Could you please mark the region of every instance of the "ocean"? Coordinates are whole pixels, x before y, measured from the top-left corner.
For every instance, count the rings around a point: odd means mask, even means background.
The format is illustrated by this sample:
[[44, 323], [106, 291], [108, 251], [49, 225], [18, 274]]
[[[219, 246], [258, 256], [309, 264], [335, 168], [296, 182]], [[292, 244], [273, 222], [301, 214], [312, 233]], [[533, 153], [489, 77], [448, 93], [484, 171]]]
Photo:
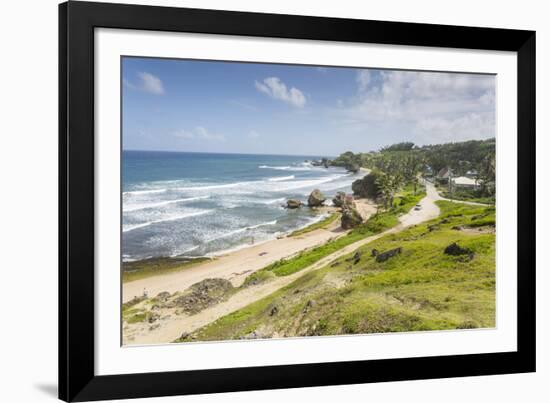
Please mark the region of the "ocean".
[[269, 240], [311, 224], [325, 217], [308, 208], [289, 210], [282, 207], [288, 198], [296, 198], [305, 202], [312, 189], [319, 188], [330, 199], [339, 190], [350, 192], [352, 182], [361, 176], [335, 167], [326, 168], [313, 166], [305, 160], [321, 159], [319, 156], [299, 156], [133, 151], [123, 151], [122, 184], [122, 246], [123, 260], [129, 261], [155, 257], [189, 257], [212, 256]]

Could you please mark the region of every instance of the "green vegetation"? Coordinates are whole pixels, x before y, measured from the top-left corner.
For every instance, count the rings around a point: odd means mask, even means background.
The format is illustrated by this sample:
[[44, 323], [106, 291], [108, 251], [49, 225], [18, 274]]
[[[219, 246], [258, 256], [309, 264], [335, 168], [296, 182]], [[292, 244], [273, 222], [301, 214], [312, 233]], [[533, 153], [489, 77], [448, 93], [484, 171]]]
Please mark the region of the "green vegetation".
[[[466, 201], [476, 202], [486, 204], [495, 204], [495, 195], [483, 196], [485, 193], [480, 189], [457, 189], [455, 188], [452, 193], [453, 200], [457, 200]], [[441, 196], [446, 198], [450, 198], [449, 192], [447, 187], [439, 187], [438, 191]]]
[[398, 143], [384, 147], [382, 147], [380, 151], [382, 152], [403, 151], [409, 151], [413, 149], [415, 145], [413, 142], [400, 142], [402, 143]]
[[[178, 341], [213, 340], [372, 333], [490, 327], [495, 327], [495, 234], [459, 230], [462, 226], [494, 225], [495, 211], [494, 207], [480, 207], [441, 201], [439, 205], [442, 214], [439, 218], [397, 233], [389, 234], [358, 249], [357, 253], [345, 256], [318, 270], [308, 272], [287, 286], [264, 298], [221, 318]], [[470, 256], [453, 256], [444, 253], [445, 248], [454, 242], [474, 253]], [[401, 253], [383, 262], [377, 261], [375, 250], [383, 252], [402, 247]]]
[[354, 229], [344, 236], [327, 242], [322, 245], [312, 249], [303, 251], [292, 258], [279, 260], [264, 268], [252, 274], [245, 280], [245, 284], [256, 284], [265, 281], [272, 277], [266, 273], [270, 272], [277, 276], [286, 276], [299, 271], [317, 262], [323, 258], [349, 245], [366, 237], [376, 234], [393, 227], [399, 223], [398, 216], [407, 212], [425, 196], [425, 193], [420, 193], [413, 195], [410, 190], [406, 189], [403, 193], [396, 198], [396, 205], [393, 209], [373, 215], [367, 222]]
[[146, 312], [139, 312], [132, 315], [128, 315], [125, 319], [127, 322], [127, 323], [131, 324], [138, 323], [146, 321], [148, 317], [148, 313]]
[[468, 176], [477, 180], [480, 185], [471, 195], [468, 190], [456, 189], [452, 193], [458, 192], [456, 199], [494, 203], [496, 166], [495, 157], [495, 138], [486, 140], [475, 140], [462, 142], [430, 145], [419, 147], [410, 142], [403, 142], [384, 147], [378, 152], [358, 153], [348, 152], [344, 153], [329, 163], [336, 166], [355, 167], [364, 167], [372, 170], [370, 180], [368, 175], [353, 184], [354, 193], [366, 197], [375, 198], [380, 197], [386, 207], [392, 207], [394, 194], [405, 184], [418, 185], [420, 176], [435, 176], [442, 168], [450, 168], [453, 177]]
[[325, 228], [337, 220], [341, 218], [341, 212], [335, 212], [318, 222], [312, 224], [306, 227], [293, 232], [288, 236], [292, 237], [302, 235], [313, 231], [319, 229]]
[[159, 258], [154, 258], [131, 262], [123, 262], [122, 267], [122, 279], [124, 283], [162, 274], [167, 274], [193, 267], [205, 261], [209, 261], [209, 258], [183, 259], [164, 257]]

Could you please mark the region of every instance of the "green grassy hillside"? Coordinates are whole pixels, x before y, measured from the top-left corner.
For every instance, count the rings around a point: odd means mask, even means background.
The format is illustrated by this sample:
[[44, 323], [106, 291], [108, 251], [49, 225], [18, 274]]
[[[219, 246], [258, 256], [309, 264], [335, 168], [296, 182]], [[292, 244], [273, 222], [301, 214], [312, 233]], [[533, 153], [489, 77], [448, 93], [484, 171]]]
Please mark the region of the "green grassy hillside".
[[[177, 341], [215, 340], [369, 333], [495, 327], [495, 208], [476, 207], [441, 201], [439, 205], [442, 213], [439, 218], [399, 233], [385, 236], [359, 249], [359, 254], [342, 257], [324, 268], [305, 274], [292, 283], [265, 298], [218, 320]], [[373, 248], [380, 253], [401, 247], [403, 252], [380, 263], [373, 254]], [[469, 253], [456, 256], [445, 254], [444, 249], [454, 242]], [[274, 268], [273, 274], [280, 275]]]

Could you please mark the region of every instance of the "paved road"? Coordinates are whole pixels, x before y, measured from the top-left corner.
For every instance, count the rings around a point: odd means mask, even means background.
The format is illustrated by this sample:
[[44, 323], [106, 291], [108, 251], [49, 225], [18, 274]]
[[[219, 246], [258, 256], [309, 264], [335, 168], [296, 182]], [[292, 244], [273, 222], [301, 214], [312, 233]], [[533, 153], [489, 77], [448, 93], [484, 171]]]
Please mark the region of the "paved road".
[[449, 201], [464, 204], [476, 206], [490, 206], [490, 204], [488, 204], [476, 202], [457, 200], [453, 199], [453, 200], [446, 198], [442, 197], [437, 191], [435, 187], [431, 182], [425, 181], [427, 192], [429, 194], [431, 193], [434, 201], [441, 200]]

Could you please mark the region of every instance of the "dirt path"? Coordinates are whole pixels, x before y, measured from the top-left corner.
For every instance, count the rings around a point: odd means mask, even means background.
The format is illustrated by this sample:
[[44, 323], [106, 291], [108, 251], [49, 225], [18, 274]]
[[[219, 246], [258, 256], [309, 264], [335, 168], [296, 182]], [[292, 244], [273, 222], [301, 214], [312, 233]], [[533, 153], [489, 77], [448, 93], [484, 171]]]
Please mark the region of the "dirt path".
[[269, 295], [294, 281], [298, 278], [312, 271], [317, 270], [369, 243], [388, 234], [398, 232], [409, 226], [438, 217], [440, 211], [435, 203], [433, 191], [428, 191], [427, 196], [420, 201], [421, 209], [412, 211], [400, 217], [400, 224], [395, 227], [376, 235], [365, 238], [349, 245], [329, 255], [308, 267], [289, 276], [278, 277], [269, 282], [240, 290], [236, 294], [226, 301], [205, 310], [197, 314], [188, 316], [184, 315], [172, 316], [167, 320], [161, 321], [158, 327], [152, 330], [144, 329], [140, 332], [133, 332], [131, 340], [125, 340], [125, 344], [147, 344], [172, 342], [184, 333], [189, 333], [218, 319]]
[[347, 246], [322, 259], [310, 266], [289, 276], [277, 277], [273, 280], [263, 284], [242, 289], [228, 300], [191, 316], [184, 315], [172, 316], [153, 330], [148, 330], [144, 327], [143, 331], [132, 335], [133, 340], [126, 340], [124, 344], [152, 344], [172, 342], [184, 333], [189, 333], [218, 319], [223, 316], [227, 315], [271, 294], [309, 272], [322, 268], [333, 261], [354, 251], [358, 248], [387, 234], [399, 231], [403, 227], [400, 225], [387, 231], [361, 240]]

